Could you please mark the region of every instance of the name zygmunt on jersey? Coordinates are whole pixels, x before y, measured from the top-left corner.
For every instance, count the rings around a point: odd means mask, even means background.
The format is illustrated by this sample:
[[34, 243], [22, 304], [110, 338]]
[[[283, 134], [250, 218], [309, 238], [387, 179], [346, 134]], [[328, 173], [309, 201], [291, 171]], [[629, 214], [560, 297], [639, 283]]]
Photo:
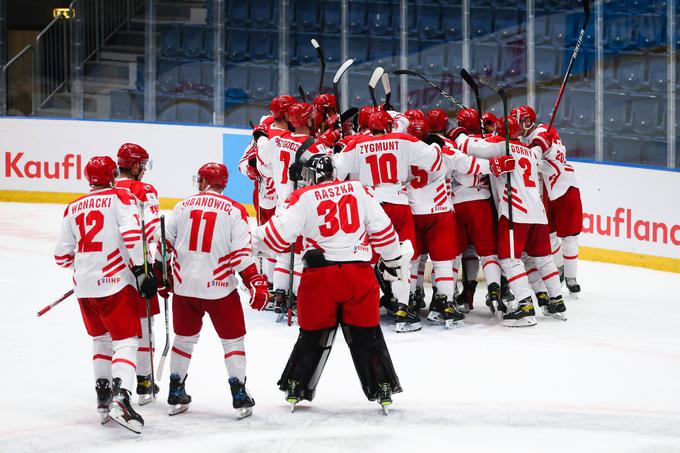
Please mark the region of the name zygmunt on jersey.
[[364, 185], [373, 188], [375, 195], [379, 202], [405, 205], [409, 204], [405, 186], [410, 177], [410, 166], [416, 166], [428, 171], [435, 171], [442, 167], [442, 159], [441, 148], [436, 144], [429, 145], [408, 134], [394, 132], [375, 136], [369, 135], [359, 136], [356, 140], [350, 141], [343, 151], [333, 156], [338, 179], [342, 180], [348, 176], [359, 181]]
[[[520, 143], [511, 139], [509, 147], [511, 155], [515, 157], [516, 163], [515, 170], [509, 173], [511, 181], [511, 197], [508, 197], [507, 175], [503, 174], [497, 177], [490, 174], [491, 185], [498, 210], [498, 216], [504, 216], [509, 218], [508, 209], [509, 198], [512, 200], [514, 222], [532, 224], [548, 224], [543, 203], [540, 198], [538, 172], [541, 159], [541, 149], [537, 147], [528, 148]], [[468, 154], [488, 159], [492, 157], [505, 155], [505, 138], [497, 136], [492, 136], [475, 142], [469, 141], [467, 147]], [[459, 145], [468, 137], [464, 134], [460, 134], [456, 141]]]
[[176, 205], [166, 227], [166, 240], [172, 248], [173, 258], [172, 274], [174, 279], [174, 292], [178, 295], [212, 300], [225, 297], [237, 288], [236, 274], [254, 263], [251, 252], [251, 236], [247, 213], [243, 206], [227, 197], [213, 192], [202, 192], [187, 198]]
[[284, 206], [268, 223], [257, 228], [254, 234], [254, 243], [257, 248], [282, 253], [290, 251], [290, 243], [295, 241], [298, 236], [303, 236], [304, 252], [312, 248], [321, 251], [327, 260], [340, 262], [357, 261], [370, 262], [373, 248], [386, 259], [396, 259], [401, 253], [397, 235], [389, 219], [375, 197], [358, 181], [349, 180], [340, 182], [328, 182], [299, 189], [291, 195]]
[[[564, 195], [570, 187], [578, 187], [573, 166], [569, 164], [566, 158], [566, 148], [558, 136], [543, 154], [543, 160], [539, 168], [549, 199], [554, 200]], [[546, 140], [540, 136], [548, 131], [547, 125], [541, 124], [522, 140], [524, 144], [530, 143], [535, 139], [539, 139]]]
[[128, 285], [135, 286], [135, 281], [129, 266], [143, 264], [143, 251], [141, 237], [141, 227], [134, 199], [130, 196], [129, 191], [111, 188], [94, 191], [70, 203], [64, 211], [60, 235], [54, 251], [55, 259], [58, 265], [65, 268], [74, 268], [74, 290], [76, 297], [103, 297], [115, 294]]

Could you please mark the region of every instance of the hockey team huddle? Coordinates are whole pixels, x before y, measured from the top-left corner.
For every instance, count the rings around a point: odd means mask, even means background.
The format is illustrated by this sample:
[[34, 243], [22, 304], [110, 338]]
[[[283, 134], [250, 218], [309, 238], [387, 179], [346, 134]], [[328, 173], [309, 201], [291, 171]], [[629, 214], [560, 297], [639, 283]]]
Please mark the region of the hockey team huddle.
[[[161, 216], [156, 188], [141, 181], [152, 163], [148, 151], [136, 144], [124, 143], [117, 152], [117, 162], [105, 155], [91, 158], [84, 170], [92, 192], [67, 205], [55, 254], [57, 265], [74, 270], [73, 284], [86, 329], [93, 342], [93, 363], [98, 408], [102, 423], [112, 420], [139, 434], [145, 421], [129, 402], [135, 383], [140, 406], [153, 401], [159, 390], [153, 379], [153, 316], [160, 313], [158, 295], [166, 301], [171, 295], [174, 338], [170, 354], [169, 415], [184, 413], [192, 400], [184, 388], [192, 355], [200, 335], [203, 317], [207, 312], [222, 342], [230, 390], [240, 419], [251, 414], [255, 401], [246, 389], [245, 323], [238, 289], [241, 284], [253, 310], [274, 310], [277, 320], [297, 320], [299, 335], [277, 385], [293, 408], [300, 400], [311, 400], [340, 326], [366, 397], [387, 411], [394, 394], [402, 391], [379, 324], [381, 306], [390, 315], [398, 332], [421, 331], [421, 314], [431, 326], [458, 327], [474, 306], [473, 302], [480, 266], [484, 276], [488, 311], [504, 326], [523, 327], [536, 325], [535, 301], [544, 316], [566, 320], [561, 279], [572, 294], [578, 293], [577, 272], [578, 240], [582, 219], [580, 193], [564, 147], [556, 130], [538, 122], [533, 108], [519, 105], [505, 119], [464, 107], [458, 111], [452, 125], [445, 110], [395, 112], [387, 105], [361, 107], [353, 118], [341, 118], [334, 95], [320, 94], [310, 105], [287, 95], [271, 100], [269, 114], [253, 127], [253, 139], [241, 158], [239, 170], [255, 182], [256, 225], [250, 223], [245, 208], [223, 194], [228, 182], [228, 170], [222, 163], [205, 163], [194, 177], [198, 192], [177, 204], [169, 216]], [[428, 259], [432, 270], [433, 299], [426, 304], [423, 279]]]

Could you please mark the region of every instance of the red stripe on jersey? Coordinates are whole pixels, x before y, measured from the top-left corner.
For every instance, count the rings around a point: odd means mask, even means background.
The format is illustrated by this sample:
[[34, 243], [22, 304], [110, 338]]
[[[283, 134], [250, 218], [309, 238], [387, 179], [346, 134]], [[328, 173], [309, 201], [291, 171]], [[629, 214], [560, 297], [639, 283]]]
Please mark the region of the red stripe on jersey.
[[246, 356], [245, 351], [242, 351], [238, 350], [236, 351], [232, 351], [224, 355], [224, 358], [227, 359], [230, 357], [237, 355], [240, 356]]
[[141, 229], [136, 229], [138, 230], [128, 230], [120, 233], [124, 236], [128, 235], [137, 234], [137, 235], [141, 234]]
[[286, 249], [289, 244], [284, 241], [279, 241], [272, 231], [271, 225], [272, 225], [270, 221], [267, 226], [265, 228], [265, 237], [267, 237], [274, 246], [278, 249]]
[[113, 258], [117, 255], [120, 254], [120, 250], [118, 249], [116, 249], [108, 255], [107, 256], [107, 260], [111, 260]]
[[171, 351], [181, 356], [186, 358], [191, 359], [192, 355], [178, 349], [177, 347], [173, 346]]
[[383, 247], [387, 246], [396, 242], [398, 242], [398, 240], [396, 237], [392, 237], [387, 240], [379, 242], [372, 242], [371, 245], [375, 248]]
[[559, 271], [554, 271], [556, 272], [553, 272], [544, 277], [543, 278], [544, 281], [546, 281], [553, 277], [558, 276], [559, 276]]
[[117, 358], [112, 360], [112, 365], [116, 363], [124, 363], [129, 365], [135, 369], [136, 369], [136, 367], [135, 363], [129, 360], [122, 358]]
[[[306, 238], [307, 242], [313, 247], [323, 252], [324, 250], [318, 243], [318, 242], [310, 238]], [[365, 236], [366, 233], [364, 231], [364, 235], [361, 237]], [[361, 241], [361, 238], [360, 239]]]
[[287, 270], [282, 268], [276, 267], [274, 268], [274, 272], [278, 272], [283, 273], [287, 275], [288, 275], [291, 273]]
[[176, 269], [173, 269], [173, 273], [175, 280], [177, 280], [181, 285], [182, 281], [182, 280], [178, 273]]
[[273, 244], [271, 242], [266, 235], [263, 239], [264, 244], [273, 251], [279, 253], [283, 253], [287, 250], [285, 248], [277, 247]]
[[54, 256], [55, 260], [62, 260], [73, 259], [73, 255], [68, 255], [68, 254], [66, 255], [58, 256], [56, 255]]
[[445, 192], [441, 192], [443, 193], [439, 193], [434, 199], [433, 202], [438, 206], [442, 204], [447, 200], [447, 196]]
[[93, 360], [98, 360], [98, 359], [110, 361], [112, 360], [112, 357], [107, 355], [100, 354], [97, 354], [93, 355]]
[[573, 260], [578, 258], [578, 253], [577, 255], [571, 256], [563, 256], [564, 259]]
[[294, 272], [296, 271], [293, 272], [294, 276], [296, 276], [301, 277], [302, 275], [302, 273], [300, 272]]
[[181, 266], [179, 262], [176, 260], [173, 261], [173, 266], [177, 268], [177, 270], [181, 270]]
[[[513, 201], [512, 203], [513, 207], [514, 207], [527, 214], [528, 212], [525, 208], [518, 204]], [[503, 197], [504, 202], [508, 202], [508, 201], [507, 197]]]
[[369, 232], [369, 236], [373, 236], [376, 237], [384, 235], [384, 234], [389, 232], [392, 227], [393, 229], [391, 222], [390, 224], [382, 230], [378, 232], [372, 233]]
[[441, 152], [438, 148], [437, 153], [437, 155], [434, 163], [430, 170], [431, 171], [438, 171], [441, 167], [442, 155], [441, 157]]
[[[517, 193], [517, 189], [515, 187], [511, 187], [512, 190], [510, 190], [514, 193]], [[507, 184], [506, 184], [504, 188], [504, 190], [506, 193], [508, 188]]]
[[481, 173], [481, 169], [479, 164], [478, 163], [475, 167], [475, 169], [474, 174], [476, 175], [480, 173]]
[[485, 262], [482, 267], [486, 267], [487, 265], [494, 264], [500, 267], [500, 265], [498, 261], [494, 260], [490, 260], [486, 262]]
[[104, 273], [110, 270], [122, 262], [123, 260], [122, 256], [118, 256], [118, 258], [112, 262], [111, 262], [108, 264], [103, 268], [102, 269], [102, 273]]
[[526, 272], [517, 275], [510, 278], [508, 278], [508, 283], [509, 283], [518, 279], [522, 277], [526, 277], [527, 276]]
[[476, 163], [476, 157], [472, 156], [472, 158], [471, 162], [470, 167], [467, 173], [468, 175], [473, 174]]
[[269, 226], [271, 227], [271, 232], [274, 234], [274, 238], [281, 244], [288, 244], [288, 242], [283, 239], [276, 228], [274, 224], [274, 222], [269, 222]]
[[230, 268], [232, 265], [229, 263], [225, 263], [213, 271], [213, 276], [215, 276], [221, 273], [226, 269]]
[[375, 242], [380, 242], [388, 240], [388, 241], [392, 239], [397, 234], [392, 226], [390, 231], [385, 235], [378, 236], [372, 235], [369, 234], [369, 239], [372, 243]]
[[223, 281], [231, 275], [233, 274], [233, 272], [231, 268], [230, 268], [225, 271], [225, 272], [218, 276], [214, 276], [213, 280], [218, 281]]
[[123, 263], [119, 265], [119, 266], [108, 273], [104, 274], [103, 277], [110, 277], [116, 274], [122, 270], [126, 268], [126, 265]]

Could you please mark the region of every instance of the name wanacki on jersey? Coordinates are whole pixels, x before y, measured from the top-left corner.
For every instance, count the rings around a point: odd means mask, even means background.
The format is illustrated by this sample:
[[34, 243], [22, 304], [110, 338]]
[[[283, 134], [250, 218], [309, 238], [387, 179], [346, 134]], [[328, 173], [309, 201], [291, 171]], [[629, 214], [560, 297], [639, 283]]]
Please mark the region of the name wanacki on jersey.
[[53, 179], [73, 179], [80, 180], [84, 178], [83, 167], [83, 155], [70, 153], [65, 155], [61, 161], [31, 160], [25, 160], [25, 152], [16, 152], [6, 151], [4, 154], [4, 171], [1, 172], [6, 178]]

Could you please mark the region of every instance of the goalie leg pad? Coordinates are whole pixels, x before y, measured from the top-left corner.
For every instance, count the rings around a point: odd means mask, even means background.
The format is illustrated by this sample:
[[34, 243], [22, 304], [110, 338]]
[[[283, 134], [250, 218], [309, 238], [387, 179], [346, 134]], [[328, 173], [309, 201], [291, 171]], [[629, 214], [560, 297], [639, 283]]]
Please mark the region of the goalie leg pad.
[[295, 387], [301, 389], [300, 398], [313, 401], [315, 390], [331, 350], [336, 335], [337, 327], [311, 331], [300, 328], [299, 336], [280, 379], [277, 383], [280, 390], [285, 391], [289, 389], [289, 382], [296, 381]]
[[398, 393], [402, 391], [398, 377], [396, 373], [379, 324], [373, 327], [359, 327], [351, 325], [342, 325], [343, 334], [350, 350], [356, 370], [366, 397], [371, 401], [376, 400], [381, 384], [388, 383], [391, 387], [393, 393]]

